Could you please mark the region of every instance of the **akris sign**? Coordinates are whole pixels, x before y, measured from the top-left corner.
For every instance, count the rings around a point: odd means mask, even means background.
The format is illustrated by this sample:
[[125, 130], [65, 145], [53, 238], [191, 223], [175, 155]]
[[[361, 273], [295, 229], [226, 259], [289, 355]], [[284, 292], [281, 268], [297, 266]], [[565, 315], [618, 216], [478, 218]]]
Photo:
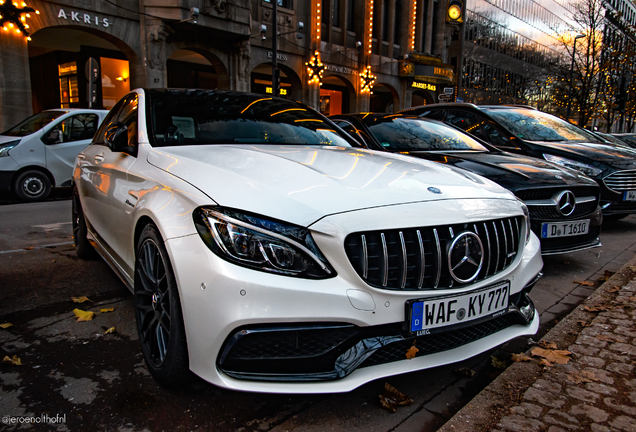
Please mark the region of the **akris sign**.
[[71, 11], [67, 15], [67, 13], [64, 9], [60, 9], [58, 13], [58, 17], [73, 22], [79, 22], [87, 24], [93, 24], [97, 26], [101, 25], [102, 27], [106, 28], [111, 25], [108, 18], [103, 18], [101, 19], [97, 16], [91, 16], [90, 14]]

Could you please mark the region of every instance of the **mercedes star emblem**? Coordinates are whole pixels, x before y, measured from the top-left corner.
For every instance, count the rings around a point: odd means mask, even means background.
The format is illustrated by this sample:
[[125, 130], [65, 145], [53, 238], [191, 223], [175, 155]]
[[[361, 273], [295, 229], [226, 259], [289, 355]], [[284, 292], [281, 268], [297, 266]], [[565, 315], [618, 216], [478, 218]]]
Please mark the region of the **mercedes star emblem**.
[[448, 261], [449, 271], [454, 280], [461, 283], [466, 283], [475, 279], [481, 270], [484, 259], [484, 252], [483, 245], [478, 235], [470, 231], [466, 231], [459, 234], [453, 241], [448, 251]]
[[559, 214], [566, 217], [569, 216], [574, 212], [576, 204], [576, 199], [574, 194], [570, 190], [566, 190], [561, 192], [556, 199], [556, 208]]

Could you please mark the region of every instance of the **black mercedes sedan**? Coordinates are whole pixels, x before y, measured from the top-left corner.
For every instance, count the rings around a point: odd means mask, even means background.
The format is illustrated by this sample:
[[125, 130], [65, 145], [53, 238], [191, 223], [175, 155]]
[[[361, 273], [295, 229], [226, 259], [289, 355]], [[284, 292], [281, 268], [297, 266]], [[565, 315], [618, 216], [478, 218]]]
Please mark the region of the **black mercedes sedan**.
[[533, 232], [540, 238], [542, 254], [546, 255], [570, 252], [600, 245], [599, 235], [602, 221], [599, 199], [600, 190], [596, 183], [583, 174], [534, 158], [515, 155], [501, 151], [455, 128], [438, 121], [398, 114], [362, 114], [336, 115], [329, 118], [354, 137], [363, 146], [371, 149], [405, 154], [449, 165], [481, 175], [510, 190], [529, 207]]
[[636, 212], [636, 150], [608, 144], [587, 131], [554, 116], [527, 106], [479, 106], [467, 103], [449, 103], [422, 106], [404, 110], [405, 114], [431, 118], [456, 126], [502, 150], [543, 159], [580, 172], [594, 179], [601, 186], [601, 195], [600, 204], [604, 215], [612, 219], [618, 219]]

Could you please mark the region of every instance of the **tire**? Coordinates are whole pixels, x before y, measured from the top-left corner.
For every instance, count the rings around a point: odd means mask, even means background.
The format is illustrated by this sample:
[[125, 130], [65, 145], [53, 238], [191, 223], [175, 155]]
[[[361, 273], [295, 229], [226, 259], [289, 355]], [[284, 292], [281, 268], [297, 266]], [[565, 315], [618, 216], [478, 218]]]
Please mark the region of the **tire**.
[[51, 191], [51, 184], [50, 180], [46, 174], [37, 170], [28, 170], [18, 175], [14, 183], [14, 192], [18, 199], [29, 202], [41, 201], [47, 198]]
[[85, 218], [77, 190], [73, 188], [72, 201], [72, 222], [74, 245], [77, 256], [82, 259], [92, 259], [96, 257], [97, 253], [90, 243], [87, 237], [87, 227]]
[[152, 376], [162, 385], [169, 387], [177, 387], [189, 383], [192, 378], [189, 366], [186, 338], [180, 301], [173, 271], [162, 239], [156, 227], [150, 223], [143, 230], [137, 243], [135, 266], [134, 293], [135, 311], [138, 333], [145, 362]]

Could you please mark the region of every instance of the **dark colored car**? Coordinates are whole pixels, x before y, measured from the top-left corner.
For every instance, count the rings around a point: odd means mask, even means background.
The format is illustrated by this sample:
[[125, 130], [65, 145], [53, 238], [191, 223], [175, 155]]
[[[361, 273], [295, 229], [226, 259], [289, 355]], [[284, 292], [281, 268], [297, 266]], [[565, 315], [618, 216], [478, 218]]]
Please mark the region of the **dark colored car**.
[[624, 148], [604, 142], [592, 134], [557, 117], [529, 107], [513, 106], [479, 106], [467, 103], [450, 103], [422, 106], [404, 110], [403, 113], [436, 119], [458, 127], [502, 150], [547, 160], [562, 166], [576, 170], [594, 179], [601, 187], [600, 204], [604, 215], [616, 220], [636, 212], [636, 149]]
[[400, 115], [368, 114], [332, 115], [334, 122], [370, 149], [406, 154], [460, 168], [483, 176], [510, 190], [529, 207], [532, 229], [541, 241], [541, 247], [543, 255], [570, 252], [600, 245], [599, 236], [602, 220], [599, 205], [599, 186], [592, 180], [574, 171], [534, 158], [515, 155], [501, 151], [457, 129], [438, 121]]

